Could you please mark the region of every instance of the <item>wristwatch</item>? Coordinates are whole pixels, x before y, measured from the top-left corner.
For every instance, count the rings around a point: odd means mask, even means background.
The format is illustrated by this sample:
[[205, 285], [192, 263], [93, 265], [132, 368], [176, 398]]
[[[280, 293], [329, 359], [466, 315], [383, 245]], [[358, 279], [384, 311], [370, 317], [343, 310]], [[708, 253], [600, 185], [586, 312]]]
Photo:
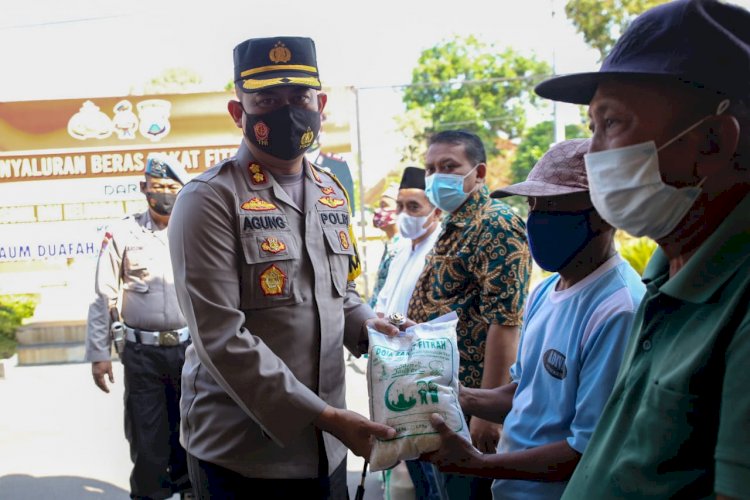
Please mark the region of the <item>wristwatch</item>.
[[404, 315], [400, 313], [393, 313], [388, 316], [388, 321], [395, 326], [399, 327], [405, 323], [406, 319]]

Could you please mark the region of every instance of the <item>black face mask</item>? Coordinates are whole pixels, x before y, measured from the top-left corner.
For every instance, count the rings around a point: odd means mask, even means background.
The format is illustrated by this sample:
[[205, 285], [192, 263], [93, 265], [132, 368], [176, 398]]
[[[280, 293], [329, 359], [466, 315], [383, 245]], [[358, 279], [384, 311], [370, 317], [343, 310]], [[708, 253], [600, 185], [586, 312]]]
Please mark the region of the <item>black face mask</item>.
[[285, 160], [290, 160], [298, 157], [305, 153], [313, 143], [320, 130], [321, 122], [319, 112], [288, 105], [264, 114], [251, 114], [245, 113], [246, 117], [244, 132], [248, 140], [260, 149], [273, 157]]
[[147, 192], [146, 196], [149, 206], [158, 214], [164, 216], [170, 215], [174, 206], [177, 196], [175, 193], [159, 193]]

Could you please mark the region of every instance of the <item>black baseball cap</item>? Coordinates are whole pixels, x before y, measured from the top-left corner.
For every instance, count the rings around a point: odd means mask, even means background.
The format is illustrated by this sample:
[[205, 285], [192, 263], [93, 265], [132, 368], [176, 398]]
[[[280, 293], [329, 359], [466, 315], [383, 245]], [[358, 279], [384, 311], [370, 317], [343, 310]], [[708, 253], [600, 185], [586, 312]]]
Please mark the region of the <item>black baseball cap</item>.
[[725, 96], [743, 98], [750, 96], [750, 11], [738, 6], [713, 0], [678, 0], [652, 8], [637, 17], [619, 39], [598, 72], [572, 74], [549, 78], [535, 87], [536, 94], [548, 99], [579, 104], [588, 104], [602, 81], [615, 77], [642, 78], [650, 80], [680, 81], [697, 88], [710, 90]]
[[320, 90], [321, 86], [317, 66], [315, 45], [312, 39], [304, 37], [279, 36], [277, 37], [249, 39], [237, 45], [234, 49], [234, 80], [244, 92], [250, 93], [269, 88], [288, 85], [296, 85]]

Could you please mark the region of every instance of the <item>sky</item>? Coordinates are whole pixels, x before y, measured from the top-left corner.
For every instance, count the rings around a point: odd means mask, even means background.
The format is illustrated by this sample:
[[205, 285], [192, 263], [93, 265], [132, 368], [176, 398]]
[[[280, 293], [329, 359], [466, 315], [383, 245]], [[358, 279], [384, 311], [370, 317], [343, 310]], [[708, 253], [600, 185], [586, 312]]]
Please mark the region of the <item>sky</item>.
[[[563, 14], [564, 0], [381, 0], [374, 2], [323, 0], [312, 2], [289, 0], [257, 1], [213, 0], [209, 2], [134, 0], [117, 2], [101, 0], [1, 0], [0, 27], [0, 64], [4, 76], [0, 87], [0, 101], [112, 96], [126, 95], [169, 67], [189, 67], [201, 75], [206, 90], [220, 90], [232, 77], [232, 48], [246, 38], [281, 35], [311, 36], [316, 42], [320, 73], [324, 86], [358, 86], [365, 185], [370, 185], [398, 163], [399, 138], [392, 118], [403, 111], [399, 93], [388, 87], [408, 83], [421, 51], [455, 35], [474, 35], [500, 49], [510, 45], [522, 53], [552, 62], [553, 49], [557, 73], [597, 70], [597, 53], [587, 47]], [[564, 104], [558, 113], [564, 121], [575, 121], [578, 109]], [[550, 118], [550, 105], [532, 112], [531, 122]], [[749, 7], [750, 0], [736, 0]]]

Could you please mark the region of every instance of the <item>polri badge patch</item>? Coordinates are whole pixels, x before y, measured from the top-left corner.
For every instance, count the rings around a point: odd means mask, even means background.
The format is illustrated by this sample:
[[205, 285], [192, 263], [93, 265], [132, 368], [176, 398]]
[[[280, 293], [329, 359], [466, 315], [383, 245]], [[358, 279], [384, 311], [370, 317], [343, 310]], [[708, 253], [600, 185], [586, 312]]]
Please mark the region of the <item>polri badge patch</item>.
[[256, 211], [268, 211], [277, 209], [276, 205], [270, 202], [264, 200], [257, 197], [254, 197], [247, 201], [242, 204], [241, 207], [243, 210]]
[[345, 200], [340, 198], [336, 198], [331, 196], [323, 196], [318, 201], [322, 204], [331, 208], [336, 208], [345, 205]]
[[321, 190], [323, 194], [327, 195], [331, 195], [335, 192], [334, 191], [333, 187], [328, 186], [326, 187], [321, 187]]
[[276, 254], [283, 251], [287, 249], [286, 245], [283, 241], [278, 239], [277, 237], [269, 236], [261, 243], [261, 249], [266, 252]]
[[272, 265], [262, 272], [259, 278], [261, 288], [265, 296], [275, 296], [282, 295], [283, 293], [287, 277], [283, 271], [275, 265]]

